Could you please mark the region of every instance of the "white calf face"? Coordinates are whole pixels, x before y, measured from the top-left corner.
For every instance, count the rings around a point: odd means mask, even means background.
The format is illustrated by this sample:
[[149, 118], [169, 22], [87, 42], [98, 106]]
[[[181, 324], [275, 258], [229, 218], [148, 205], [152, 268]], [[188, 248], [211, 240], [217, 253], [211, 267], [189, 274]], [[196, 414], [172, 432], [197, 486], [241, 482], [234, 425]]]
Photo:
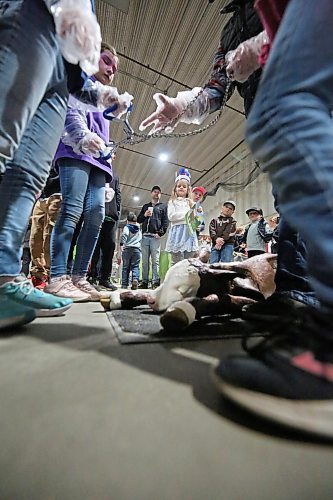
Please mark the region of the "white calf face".
[[147, 301], [150, 306], [156, 311], [164, 311], [173, 303], [188, 297], [195, 296], [200, 286], [200, 280], [197, 269], [190, 265], [189, 261], [186, 259], [179, 262], [170, 268], [166, 274], [164, 282], [155, 290], [151, 292], [150, 297]]

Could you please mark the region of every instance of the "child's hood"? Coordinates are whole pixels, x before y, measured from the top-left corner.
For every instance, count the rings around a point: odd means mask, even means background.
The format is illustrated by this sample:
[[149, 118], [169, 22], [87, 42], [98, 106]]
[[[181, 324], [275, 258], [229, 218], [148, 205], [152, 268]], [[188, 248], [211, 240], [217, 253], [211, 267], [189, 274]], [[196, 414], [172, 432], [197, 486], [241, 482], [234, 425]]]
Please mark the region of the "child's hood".
[[140, 225], [136, 223], [128, 223], [127, 226], [130, 232], [135, 234], [136, 233], [139, 231], [140, 227]]

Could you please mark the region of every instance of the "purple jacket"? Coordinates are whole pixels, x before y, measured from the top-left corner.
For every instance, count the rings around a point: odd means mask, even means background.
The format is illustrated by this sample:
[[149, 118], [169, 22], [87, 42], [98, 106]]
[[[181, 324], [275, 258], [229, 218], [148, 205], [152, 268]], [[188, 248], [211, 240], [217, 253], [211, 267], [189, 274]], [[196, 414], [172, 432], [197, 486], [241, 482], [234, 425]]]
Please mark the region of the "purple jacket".
[[[66, 118], [65, 127], [66, 131], [73, 127], [77, 127], [76, 121], [79, 125], [81, 120], [85, 120], [87, 126], [90, 131], [95, 133], [107, 143], [109, 142], [109, 121], [104, 118], [102, 112], [93, 112], [89, 111], [84, 114], [82, 111], [72, 109], [68, 109]], [[82, 154], [82, 156], [74, 152], [71, 146], [67, 146], [60, 140], [54, 159], [56, 166], [58, 160], [62, 158], [71, 158], [81, 160], [105, 171], [106, 175], [106, 182], [110, 182], [113, 176], [111, 164], [105, 160]]]

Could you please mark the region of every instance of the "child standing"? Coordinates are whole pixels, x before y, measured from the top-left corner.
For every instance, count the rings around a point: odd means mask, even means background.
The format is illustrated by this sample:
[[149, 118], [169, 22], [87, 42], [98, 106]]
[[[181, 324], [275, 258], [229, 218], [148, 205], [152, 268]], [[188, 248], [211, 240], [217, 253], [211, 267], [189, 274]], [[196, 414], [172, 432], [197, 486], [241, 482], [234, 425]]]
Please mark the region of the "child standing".
[[134, 213], [130, 212], [127, 217], [127, 223], [123, 231], [120, 242], [120, 247], [122, 254], [123, 265], [122, 268], [122, 288], [128, 288], [130, 274], [132, 271], [132, 290], [136, 290], [138, 287], [140, 271], [139, 273], [139, 267], [141, 256], [141, 247], [142, 233], [140, 229], [140, 225], [137, 222], [137, 218]]
[[187, 169], [181, 168], [178, 173], [168, 206], [168, 217], [171, 225], [166, 246], [166, 251], [171, 253], [172, 265], [184, 259], [193, 257], [198, 247], [198, 240], [197, 235], [190, 222], [190, 217], [195, 204], [192, 198], [192, 192], [190, 184], [190, 174]]

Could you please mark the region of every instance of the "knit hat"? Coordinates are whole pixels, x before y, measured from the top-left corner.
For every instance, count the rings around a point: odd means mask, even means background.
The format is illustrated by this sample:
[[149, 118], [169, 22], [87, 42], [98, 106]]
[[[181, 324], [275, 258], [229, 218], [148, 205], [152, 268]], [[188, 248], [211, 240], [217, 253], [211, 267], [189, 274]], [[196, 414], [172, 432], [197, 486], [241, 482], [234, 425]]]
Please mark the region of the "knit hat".
[[236, 207], [236, 203], [235, 202], [231, 200], [228, 200], [224, 202], [223, 205], [224, 206], [227, 204], [229, 204], [233, 206], [235, 211]]
[[200, 186], [196, 186], [192, 188], [192, 193], [196, 191], [200, 192], [203, 197], [206, 193], [206, 189], [204, 187]]
[[190, 185], [191, 175], [189, 171], [189, 170], [184, 167], [181, 167], [176, 175], [175, 181], [175, 185], [178, 181], [183, 180], [187, 181]]

